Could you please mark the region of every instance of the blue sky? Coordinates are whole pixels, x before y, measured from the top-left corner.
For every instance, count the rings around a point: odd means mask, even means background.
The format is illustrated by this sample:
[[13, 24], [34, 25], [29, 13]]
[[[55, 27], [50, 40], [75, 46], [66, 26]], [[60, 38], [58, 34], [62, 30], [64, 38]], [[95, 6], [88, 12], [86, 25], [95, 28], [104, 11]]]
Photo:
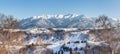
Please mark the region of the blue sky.
[[120, 0], [0, 0], [0, 13], [3, 13], [8, 15], [12, 15], [18, 18], [19, 19], [25, 18], [37, 15], [50, 14], [67, 14], [71, 13], [78, 14], [83, 14], [90, 17], [96, 17], [100, 15], [104, 14], [110, 17], [115, 18], [120, 18]]

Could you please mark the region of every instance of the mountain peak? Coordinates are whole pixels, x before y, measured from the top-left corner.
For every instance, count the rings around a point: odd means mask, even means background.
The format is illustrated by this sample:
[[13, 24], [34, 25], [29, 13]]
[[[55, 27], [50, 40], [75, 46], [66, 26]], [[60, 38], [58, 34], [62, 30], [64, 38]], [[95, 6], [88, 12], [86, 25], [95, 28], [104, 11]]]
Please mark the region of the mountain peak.
[[60, 19], [61, 18], [73, 18], [81, 15], [79, 14], [67, 14], [65, 15], [61, 14], [57, 14], [55, 15], [46, 15], [34, 16], [31, 18], [36, 19], [42, 18], [45, 19], [56, 18]]

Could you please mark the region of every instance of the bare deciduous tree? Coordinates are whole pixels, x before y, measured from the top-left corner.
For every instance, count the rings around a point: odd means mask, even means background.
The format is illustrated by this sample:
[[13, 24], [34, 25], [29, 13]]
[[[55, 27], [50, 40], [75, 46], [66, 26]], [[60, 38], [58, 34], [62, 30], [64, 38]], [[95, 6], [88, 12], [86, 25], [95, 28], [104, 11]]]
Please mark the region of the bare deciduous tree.
[[4, 25], [5, 21], [3, 21], [7, 18], [6, 17], [4, 14], [0, 14], [0, 27], [4, 27]]
[[97, 18], [95, 22], [97, 27], [110, 28], [111, 26], [111, 24], [107, 16], [104, 15], [100, 16], [99, 15], [98, 20]]
[[11, 29], [19, 28], [19, 24], [20, 25], [18, 21], [16, 19], [15, 20], [13, 16], [7, 16], [3, 14], [0, 14], [0, 28], [4, 28]]

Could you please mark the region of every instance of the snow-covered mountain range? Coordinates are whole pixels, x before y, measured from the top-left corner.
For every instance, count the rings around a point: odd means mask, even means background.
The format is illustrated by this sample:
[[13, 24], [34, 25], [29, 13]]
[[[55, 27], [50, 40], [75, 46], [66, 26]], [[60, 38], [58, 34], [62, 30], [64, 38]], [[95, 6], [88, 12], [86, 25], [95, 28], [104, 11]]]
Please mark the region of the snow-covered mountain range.
[[[95, 24], [94, 21], [95, 23], [96, 18], [94, 17], [95, 18], [91, 17], [88, 17], [84, 15], [76, 14], [70, 14], [64, 15], [58, 14], [60, 15], [47, 15], [35, 16], [23, 19], [20, 21], [20, 22], [22, 26], [20, 27], [24, 29], [33, 28], [93, 28]], [[110, 18], [111, 21], [115, 21], [117, 19], [114, 19]]]

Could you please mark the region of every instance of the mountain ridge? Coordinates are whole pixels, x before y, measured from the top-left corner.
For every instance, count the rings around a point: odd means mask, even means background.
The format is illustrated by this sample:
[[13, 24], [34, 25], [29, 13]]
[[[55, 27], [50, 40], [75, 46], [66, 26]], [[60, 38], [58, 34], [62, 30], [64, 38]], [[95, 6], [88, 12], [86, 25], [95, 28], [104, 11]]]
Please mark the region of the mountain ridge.
[[[25, 29], [34, 28], [93, 28], [95, 26], [94, 23], [94, 21], [97, 19], [94, 17], [88, 17], [84, 15], [76, 14], [67, 14], [65, 15], [59, 14], [55, 15], [45, 15], [35, 16], [21, 20], [20, 22], [21, 24], [21, 28]], [[109, 20], [113, 21], [116, 19], [111, 19]]]

